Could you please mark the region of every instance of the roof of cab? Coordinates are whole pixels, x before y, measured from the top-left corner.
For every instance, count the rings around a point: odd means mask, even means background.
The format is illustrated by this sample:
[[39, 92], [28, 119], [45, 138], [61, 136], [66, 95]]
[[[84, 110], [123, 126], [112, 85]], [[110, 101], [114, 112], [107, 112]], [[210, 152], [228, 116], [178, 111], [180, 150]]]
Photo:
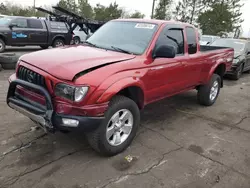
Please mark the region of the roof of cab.
[[194, 26], [188, 23], [181, 22], [172, 20], [166, 20], [150, 19], [140, 19], [130, 18], [128, 19], [114, 19], [114, 21], [130, 21], [137, 22], [150, 23], [160, 25], [167, 23], [172, 24], [180, 24], [182, 25], [194, 27]]

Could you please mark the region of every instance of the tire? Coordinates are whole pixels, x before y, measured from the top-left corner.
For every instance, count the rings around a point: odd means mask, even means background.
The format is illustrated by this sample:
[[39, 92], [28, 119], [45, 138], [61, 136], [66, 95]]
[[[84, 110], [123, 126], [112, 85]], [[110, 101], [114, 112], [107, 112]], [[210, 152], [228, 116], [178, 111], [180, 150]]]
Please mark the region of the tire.
[[41, 45], [40, 47], [43, 49], [48, 49], [49, 46], [47, 45]]
[[18, 61], [18, 56], [16, 54], [12, 53], [3, 53], [5, 54], [0, 54], [0, 62], [2, 66], [2, 68], [7, 70], [8, 69], [15, 69], [17, 61]]
[[[197, 98], [199, 103], [202, 105], [206, 106], [210, 106], [214, 104], [220, 92], [221, 84], [221, 77], [219, 75], [215, 74], [213, 74], [208, 84], [207, 85], [203, 85], [199, 87]], [[212, 89], [216, 89], [217, 93], [216, 91], [212, 97], [211, 95]], [[217, 86], [216, 84], [217, 81]], [[216, 88], [215, 87], [216, 85]]]
[[235, 80], [239, 80], [242, 74], [243, 69], [243, 67], [244, 69], [243, 64], [241, 64], [237, 71], [232, 75], [232, 79]]
[[64, 46], [65, 44], [64, 40], [59, 38], [55, 39], [53, 42], [52, 47], [56, 48], [57, 47]]
[[0, 53], [4, 52], [6, 48], [6, 46], [5, 42], [1, 39], [0, 40]]
[[79, 37], [77, 36], [76, 35], [73, 39], [75, 45], [76, 44], [77, 45], [81, 43], [81, 41]]
[[[96, 151], [102, 155], [107, 156], [113, 156], [125, 150], [132, 142], [135, 136], [140, 123], [140, 112], [138, 107], [136, 103], [132, 100], [126, 97], [117, 95], [110, 101], [108, 110], [105, 113], [105, 118], [104, 120], [98, 128], [91, 132], [87, 133], [86, 132], [87, 139], [91, 147]], [[132, 127], [129, 132], [129, 126], [124, 126], [128, 128], [127, 131], [128, 131], [127, 138], [126, 139], [126, 134], [123, 132], [110, 134], [110, 136], [107, 135], [107, 129], [113, 130], [118, 129], [123, 129], [123, 127], [119, 128], [115, 127], [113, 122], [111, 121], [114, 116], [115, 115], [119, 112], [123, 114], [124, 114], [126, 110], [128, 117], [132, 117], [134, 118], [128, 118], [125, 122], [130, 123], [132, 123]], [[122, 135], [120, 136], [122, 137], [124, 141], [118, 145], [115, 145], [115, 141], [112, 145], [110, 140], [116, 140], [114, 134]]]

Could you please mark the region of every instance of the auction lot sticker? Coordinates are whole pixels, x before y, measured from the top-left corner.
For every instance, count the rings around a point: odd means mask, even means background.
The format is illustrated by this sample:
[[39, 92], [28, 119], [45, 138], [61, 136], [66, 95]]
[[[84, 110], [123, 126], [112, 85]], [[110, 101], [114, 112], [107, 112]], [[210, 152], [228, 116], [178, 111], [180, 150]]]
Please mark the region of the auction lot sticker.
[[136, 24], [135, 28], [149, 29], [152, 29], [156, 26], [153, 24], [143, 23], [140, 23]]

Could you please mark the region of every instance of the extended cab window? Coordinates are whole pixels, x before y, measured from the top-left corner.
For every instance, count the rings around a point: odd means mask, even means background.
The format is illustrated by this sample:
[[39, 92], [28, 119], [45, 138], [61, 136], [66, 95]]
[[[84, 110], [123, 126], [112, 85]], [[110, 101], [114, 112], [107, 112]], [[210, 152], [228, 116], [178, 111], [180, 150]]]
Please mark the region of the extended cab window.
[[33, 19], [29, 19], [28, 22], [29, 28], [40, 29], [44, 28], [43, 27], [43, 26], [40, 20]]
[[194, 28], [188, 27], [186, 29], [187, 42], [188, 46], [188, 53], [191, 54], [195, 54], [197, 51], [197, 46], [196, 33]]
[[182, 29], [170, 28], [165, 28], [160, 35], [157, 41], [157, 46], [158, 44], [162, 44], [169, 45], [175, 47], [177, 56], [178, 55], [183, 55], [184, 53], [184, 42], [183, 31]]
[[27, 20], [28, 19], [21, 18], [17, 18], [13, 20], [12, 23], [13, 24], [17, 25], [16, 26], [16, 27], [21, 28], [27, 28], [28, 27]]

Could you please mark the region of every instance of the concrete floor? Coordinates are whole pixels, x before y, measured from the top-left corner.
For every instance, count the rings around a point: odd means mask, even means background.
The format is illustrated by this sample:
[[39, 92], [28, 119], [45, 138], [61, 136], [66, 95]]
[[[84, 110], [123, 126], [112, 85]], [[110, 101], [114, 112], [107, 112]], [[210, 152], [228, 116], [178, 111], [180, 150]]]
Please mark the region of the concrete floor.
[[250, 188], [250, 75], [245, 73], [239, 81], [226, 80], [225, 84], [215, 105], [211, 107], [204, 107], [197, 104], [196, 99], [196, 91], [187, 92], [151, 105], [147, 106], [142, 113], [141, 127], [132, 145], [123, 153], [111, 158], [101, 157], [89, 147], [83, 135], [79, 133], [46, 135], [27, 118], [7, 107], [5, 103], [6, 93], [8, 86], [7, 79], [11, 72], [3, 70], [0, 74], [0, 117], [1, 121], [0, 132], [0, 188], [88, 188], [92, 187], [107, 188], [157, 188], [161, 187], [168, 188]]

